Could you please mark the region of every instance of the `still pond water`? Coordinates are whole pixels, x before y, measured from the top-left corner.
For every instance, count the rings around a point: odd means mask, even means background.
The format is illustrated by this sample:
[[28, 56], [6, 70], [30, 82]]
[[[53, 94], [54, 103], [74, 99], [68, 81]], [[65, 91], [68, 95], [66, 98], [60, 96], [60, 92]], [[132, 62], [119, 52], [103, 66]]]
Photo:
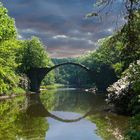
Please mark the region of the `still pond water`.
[[0, 101], [0, 140], [117, 140], [121, 140], [123, 136], [125, 130], [127, 126], [127, 117], [121, 116], [111, 113], [104, 111], [107, 106], [104, 101], [104, 95], [100, 94], [95, 95], [95, 94], [76, 89], [70, 88], [60, 88], [62, 89], [44, 91], [40, 96], [36, 95], [32, 95], [25, 97], [26, 96], [16, 97], [16, 98], [4, 101]]

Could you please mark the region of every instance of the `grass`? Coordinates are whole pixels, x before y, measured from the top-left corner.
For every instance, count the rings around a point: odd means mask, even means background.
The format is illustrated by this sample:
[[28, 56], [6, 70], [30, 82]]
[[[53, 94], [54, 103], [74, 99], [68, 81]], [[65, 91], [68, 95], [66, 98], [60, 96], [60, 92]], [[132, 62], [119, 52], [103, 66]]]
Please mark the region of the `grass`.
[[64, 87], [66, 85], [60, 84], [55, 84], [51, 85], [44, 85], [39, 88], [41, 89], [54, 89]]
[[19, 87], [17, 87], [12, 90], [13, 94], [17, 94], [15, 95], [20, 94], [25, 94], [27, 92], [25, 90]]

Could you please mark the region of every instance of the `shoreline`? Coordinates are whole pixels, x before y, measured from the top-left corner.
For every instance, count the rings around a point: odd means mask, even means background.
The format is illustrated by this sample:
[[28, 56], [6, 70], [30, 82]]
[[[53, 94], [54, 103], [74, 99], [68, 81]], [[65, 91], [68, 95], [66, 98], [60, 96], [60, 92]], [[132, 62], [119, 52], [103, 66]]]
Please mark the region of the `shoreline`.
[[25, 94], [19, 94], [21, 95], [15, 94], [11, 95], [4, 95], [0, 96], [0, 101], [4, 101], [5, 100], [14, 98], [20, 96], [25, 96]]

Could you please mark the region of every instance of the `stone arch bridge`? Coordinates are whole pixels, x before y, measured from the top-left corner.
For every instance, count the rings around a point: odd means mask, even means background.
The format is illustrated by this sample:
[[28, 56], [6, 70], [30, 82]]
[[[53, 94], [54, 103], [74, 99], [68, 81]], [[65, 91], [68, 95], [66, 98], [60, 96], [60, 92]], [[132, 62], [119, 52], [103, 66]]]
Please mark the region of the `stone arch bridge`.
[[74, 65], [80, 67], [89, 73], [89, 75], [93, 75], [93, 71], [92, 71], [87, 67], [81, 64], [76, 63], [72, 62], [67, 62], [59, 64], [58, 64], [51, 67], [38, 68], [34, 67], [35, 68], [30, 68], [27, 73], [27, 75], [30, 81], [29, 88], [30, 86], [30, 91], [33, 92], [40, 92], [40, 86], [42, 81], [47, 74], [51, 71], [61, 66], [66, 65]]

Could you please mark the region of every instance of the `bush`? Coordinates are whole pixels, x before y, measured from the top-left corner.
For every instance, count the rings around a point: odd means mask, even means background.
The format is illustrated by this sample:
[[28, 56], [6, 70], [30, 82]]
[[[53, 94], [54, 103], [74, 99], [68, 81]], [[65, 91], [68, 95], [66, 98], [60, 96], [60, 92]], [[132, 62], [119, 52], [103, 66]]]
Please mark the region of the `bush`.
[[130, 123], [130, 129], [127, 131], [126, 136], [126, 140], [140, 140], [140, 113], [135, 116], [131, 118]]

